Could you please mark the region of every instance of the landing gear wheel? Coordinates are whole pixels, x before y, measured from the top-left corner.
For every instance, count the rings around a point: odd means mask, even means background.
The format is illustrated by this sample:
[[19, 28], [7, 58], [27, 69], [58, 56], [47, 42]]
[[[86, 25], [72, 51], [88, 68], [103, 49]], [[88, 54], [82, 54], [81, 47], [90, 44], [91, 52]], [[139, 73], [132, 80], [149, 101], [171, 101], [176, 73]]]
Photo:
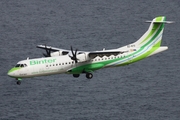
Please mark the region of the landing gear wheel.
[[78, 78], [80, 75], [81, 74], [73, 74], [73, 77]]
[[20, 85], [21, 83], [20, 79], [19, 81], [18, 79], [17, 84]]
[[86, 73], [86, 78], [90, 79], [94, 76], [93, 75], [92, 73]]

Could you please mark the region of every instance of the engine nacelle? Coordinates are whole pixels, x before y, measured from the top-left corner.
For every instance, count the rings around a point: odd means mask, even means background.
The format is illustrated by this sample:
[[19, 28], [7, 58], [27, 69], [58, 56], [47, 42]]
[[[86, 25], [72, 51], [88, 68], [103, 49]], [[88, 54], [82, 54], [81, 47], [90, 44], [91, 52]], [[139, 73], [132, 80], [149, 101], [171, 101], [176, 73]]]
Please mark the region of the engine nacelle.
[[89, 53], [79, 53], [77, 56], [78, 62], [85, 62], [89, 60], [90, 60], [90, 58], [88, 54]]
[[68, 51], [56, 51], [58, 52], [54, 52], [50, 54], [51, 56], [52, 57], [65, 55], [69, 53]]

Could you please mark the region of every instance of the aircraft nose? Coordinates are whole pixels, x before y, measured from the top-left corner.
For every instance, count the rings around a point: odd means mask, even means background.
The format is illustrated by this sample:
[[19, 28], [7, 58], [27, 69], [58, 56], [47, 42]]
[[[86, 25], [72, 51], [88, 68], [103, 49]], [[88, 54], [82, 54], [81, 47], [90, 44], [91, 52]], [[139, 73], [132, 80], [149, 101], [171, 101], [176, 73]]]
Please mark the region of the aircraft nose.
[[13, 77], [14, 77], [17, 70], [17, 68], [13, 68], [9, 70], [7, 74], [8, 76]]
[[8, 76], [12, 77], [13, 76], [13, 72], [12, 69], [10, 69], [7, 74]]
[[11, 76], [11, 72], [8, 71], [7, 75], [10, 76]]

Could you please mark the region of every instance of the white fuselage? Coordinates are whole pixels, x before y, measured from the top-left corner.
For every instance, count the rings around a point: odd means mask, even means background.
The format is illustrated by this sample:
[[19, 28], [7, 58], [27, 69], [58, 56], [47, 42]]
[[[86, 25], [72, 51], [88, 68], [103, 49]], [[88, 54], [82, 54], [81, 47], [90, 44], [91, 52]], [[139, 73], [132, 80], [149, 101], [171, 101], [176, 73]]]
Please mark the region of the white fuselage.
[[[26, 64], [26, 66], [19, 68], [15, 71], [10, 73], [9, 76], [12, 76], [18, 78], [24, 78], [42, 76], [51, 75], [55, 74], [68, 73], [68, 70], [75, 68], [79, 66], [86, 65], [90, 65], [95, 63], [104, 62], [116, 59], [119, 59], [128, 56], [128, 55], [133, 53], [132, 49], [127, 48], [125, 49], [123, 48], [126, 52], [122, 54], [120, 54], [116, 56], [112, 55], [108, 57], [107, 56], [99, 57], [93, 58], [95, 59], [88, 60], [85, 62], [81, 62], [75, 63], [75, 61], [73, 60], [67, 55], [53, 57], [39, 58], [35, 59], [31, 59], [23, 60], [17, 63], [18, 64]], [[121, 62], [118, 63], [120, 64], [109, 64], [102, 67], [102, 68], [109, 67], [113, 67], [118, 66], [124, 63], [123, 61]], [[163, 51], [167, 49], [167, 48], [160, 47], [157, 51], [156, 53], [162, 52]], [[130, 57], [125, 59], [124, 61], [131, 63], [131, 61], [133, 58], [131, 55]], [[140, 48], [133, 48], [137, 50]], [[113, 49], [116, 50], [117, 52], [117, 49]], [[113, 51], [112, 49], [111, 51]]]

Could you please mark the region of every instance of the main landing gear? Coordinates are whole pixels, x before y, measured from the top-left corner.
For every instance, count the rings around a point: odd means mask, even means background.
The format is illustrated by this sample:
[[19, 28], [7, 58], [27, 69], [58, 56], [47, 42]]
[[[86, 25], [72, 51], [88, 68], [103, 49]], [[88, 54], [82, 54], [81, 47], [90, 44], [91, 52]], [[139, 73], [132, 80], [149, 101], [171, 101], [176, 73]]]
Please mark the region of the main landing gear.
[[[94, 76], [93, 75], [92, 73], [86, 73], [86, 78], [90, 79]], [[73, 74], [73, 77], [78, 78], [80, 75], [81, 74]]]
[[94, 76], [93, 75], [92, 73], [86, 73], [86, 78], [90, 79]]
[[81, 74], [73, 74], [73, 77], [78, 78], [80, 75]]

